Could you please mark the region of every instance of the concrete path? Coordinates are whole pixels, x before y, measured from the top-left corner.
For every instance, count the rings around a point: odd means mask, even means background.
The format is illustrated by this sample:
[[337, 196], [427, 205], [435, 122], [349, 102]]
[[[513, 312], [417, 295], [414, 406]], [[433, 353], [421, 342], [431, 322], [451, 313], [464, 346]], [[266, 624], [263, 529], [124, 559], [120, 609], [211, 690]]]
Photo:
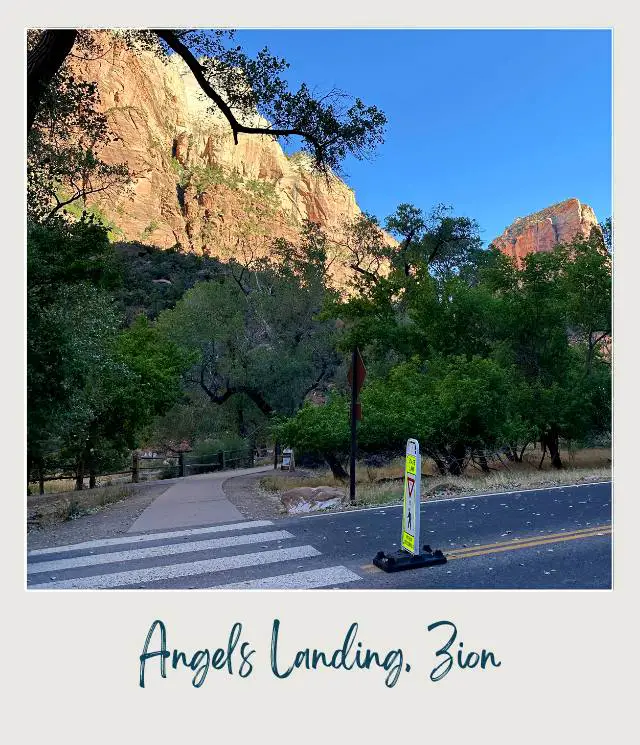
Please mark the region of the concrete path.
[[226, 480], [233, 477], [259, 473], [273, 470], [273, 465], [184, 477], [171, 486], [148, 506], [131, 526], [128, 532], [140, 532], [171, 528], [177, 528], [216, 524], [244, 520], [243, 516], [225, 496], [222, 486]]

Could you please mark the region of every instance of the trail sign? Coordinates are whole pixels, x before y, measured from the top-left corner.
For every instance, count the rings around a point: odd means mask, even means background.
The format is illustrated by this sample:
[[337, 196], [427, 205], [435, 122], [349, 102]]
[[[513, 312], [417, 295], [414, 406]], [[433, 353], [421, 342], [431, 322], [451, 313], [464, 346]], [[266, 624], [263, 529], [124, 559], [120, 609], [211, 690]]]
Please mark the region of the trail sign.
[[401, 545], [402, 549], [414, 555], [420, 554], [420, 498], [421, 476], [421, 463], [418, 440], [408, 439], [406, 449], [406, 458], [404, 488]]
[[[355, 348], [352, 356], [352, 361], [347, 374], [347, 379], [349, 383], [354, 391], [356, 396], [356, 401], [366, 376], [366, 369], [362, 357], [358, 348]], [[355, 371], [355, 378], [354, 375], [354, 369]]]

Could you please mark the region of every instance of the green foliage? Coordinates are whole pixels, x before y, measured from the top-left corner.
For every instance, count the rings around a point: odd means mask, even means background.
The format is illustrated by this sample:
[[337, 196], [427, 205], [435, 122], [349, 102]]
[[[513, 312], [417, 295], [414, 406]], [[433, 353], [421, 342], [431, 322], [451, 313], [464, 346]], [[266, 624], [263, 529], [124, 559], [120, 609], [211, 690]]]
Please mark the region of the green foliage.
[[196, 361], [196, 354], [189, 352], [170, 341], [141, 313], [136, 319], [130, 328], [124, 330], [119, 334], [116, 344], [116, 351], [127, 366], [138, 377], [139, 383], [137, 394], [138, 402], [147, 413], [145, 419], [164, 413], [181, 397], [181, 376]]
[[332, 347], [332, 323], [315, 319], [324, 299], [324, 288], [321, 277], [313, 282], [312, 273], [297, 275], [293, 260], [279, 268], [263, 262], [260, 271], [230, 265], [228, 274], [212, 281], [198, 283], [178, 302], [175, 308], [160, 315], [158, 328], [171, 340], [199, 356], [191, 376], [192, 382], [206, 392], [214, 403], [223, 404], [231, 395], [244, 394], [266, 414], [272, 411], [293, 412], [300, 405], [305, 394], [335, 365]]
[[[518, 425], [515, 393], [507, 370], [490, 359], [453, 357], [448, 359], [437, 359], [425, 365], [416, 359], [394, 367], [388, 375], [365, 384], [361, 394], [363, 416], [358, 435], [359, 447], [366, 452], [401, 448], [409, 437], [417, 437], [424, 452], [445, 462], [458, 447], [477, 449], [495, 448], [509, 437]], [[350, 445], [349, 405], [346, 397], [335, 395], [323, 406], [305, 405], [294, 417], [278, 425], [275, 432], [280, 440], [291, 444], [303, 452], [332, 452], [345, 455]]]
[[349, 405], [346, 398], [338, 394], [333, 394], [325, 405], [319, 406], [306, 402], [293, 418], [279, 422], [274, 426], [273, 431], [276, 439], [280, 442], [286, 443], [304, 453], [312, 452], [329, 453], [333, 452], [344, 453], [348, 450], [350, 440]]
[[53, 219], [46, 225], [30, 222], [28, 233], [28, 284], [27, 299], [28, 327], [27, 354], [28, 452], [29, 462], [42, 461], [50, 453], [57, 453], [58, 461], [83, 463], [92, 470], [120, 466], [125, 452], [134, 446], [153, 417], [163, 413], [181, 397], [180, 375], [194, 360], [168, 341], [142, 317], [129, 329], [121, 331], [122, 317], [112, 292], [118, 287], [121, 276], [113, 247], [108, 240], [105, 228], [86, 217], [75, 224]]
[[126, 323], [130, 324], [138, 314], [143, 313], [151, 319], [156, 318], [161, 311], [174, 306], [184, 293], [198, 282], [208, 280], [223, 272], [222, 264], [216, 259], [169, 249], [161, 249], [139, 243], [116, 243], [114, 247], [122, 273], [123, 281], [117, 295], [121, 307], [126, 317]]
[[[402, 205], [386, 225], [404, 239], [399, 248], [388, 248], [389, 271], [372, 273], [356, 283], [357, 292], [346, 300], [334, 302], [325, 312], [325, 317], [339, 317], [346, 326], [339, 345], [346, 352], [356, 345], [363, 351], [370, 375], [362, 395], [364, 418], [359, 439], [363, 448], [376, 448], [393, 442], [397, 448], [410, 436], [418, 437], [440, 468], [459, 470], [464, 455], [476, 450], [524, 447], [527, 442], [541, 440], [556, 452], [559, 438], [584, 441], [610, 431], [611, 399], [611, 373], [606, 344], [611, 330], [611, 259], [599, 232], [548, 253], [528, 254], [521, 267], [498, 251], [479, 251], [472, 221], [462, 218], [451, 219], [441, 211], [429, 222], [411, 205]], [[368, 259], [386, 248], [360, 224], [359, 236], [370, 236]]]

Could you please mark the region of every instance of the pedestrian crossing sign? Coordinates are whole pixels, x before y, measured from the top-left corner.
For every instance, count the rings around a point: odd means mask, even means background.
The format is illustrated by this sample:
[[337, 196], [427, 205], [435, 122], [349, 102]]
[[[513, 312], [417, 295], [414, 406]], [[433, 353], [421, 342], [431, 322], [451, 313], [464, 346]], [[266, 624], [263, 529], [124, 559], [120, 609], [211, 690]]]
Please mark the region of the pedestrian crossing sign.
[[418, 441], [410, 438], [407, 442], [403, 503], [402, 528], [401, 545], [402, 549], [417, 556], [420, 552], [420, 498], [421, 464]]

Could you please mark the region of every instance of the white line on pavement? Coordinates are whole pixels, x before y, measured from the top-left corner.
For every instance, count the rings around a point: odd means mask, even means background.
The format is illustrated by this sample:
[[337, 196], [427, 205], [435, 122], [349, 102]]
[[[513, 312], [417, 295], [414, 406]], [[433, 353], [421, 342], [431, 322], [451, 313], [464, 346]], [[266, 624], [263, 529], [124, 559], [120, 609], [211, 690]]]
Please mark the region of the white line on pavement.
[[312, 589], [350, 582], [359, 581], [362, 577], [342, 566], [335, 566], [322, 569], [304, 571], [288, 574], [238, 582], [217, 586], [213, 589]]
[[83, 577], [32, 585], [27, 589], [84, 589], [113, 588], [198, 575], [252, 566], [259, 566], [289, 560], [320, 556], [320, 552], [311, 546], [310, 545], [252, 553], [166, 566], [148, 568], [88, 577]]
[[[476, 499], [484, 497], [492, 497], [496, 496], [505, 497], [523, 493], [544, 491], [557, 489], [580, 488], [605, 484], [612, 484], [612, 481], [605, 481], [601, 482], [590, 482], [578, 484], [571, 484], [549, 487], [541, 487], [534, 489], [527, 489], [505, 492], [498, 492], [454, 497], [443, 499], [430, 499], [421, 502], [421, 508], [431, 504]], [[315, 514], [306, 515], [302, 515], [300, 519], [307, 519], [341, 515], [368, 511], [381, 510], [383, 511], [403, 507], [402, 502], [383, 505], [361, 508], [336, 511], [330, 510]]]
[[84, 567], [169, 556], [193, 552], [232, 547], [293, 538], [292, 534], [286, 531], [274, 531], [251, 534], [243, 534], [239, 535], [207, 540], [140, 548], [125, 551], [95, 554], [87, 554], [73, 558], [39, 562], [34, 562], [28, 565], [27, 570], [28, 574], [59, 571]]
[[109, 546], [176, 538], [239, 530], [250, 530], [255, 528], [271, 526], [274, 522], [267, 520], [257, 520], [224, 525], [219, 525], [168, 532], [145, 534], [95, 540], [69, 545], [37, 549], [28, 552], [28, 557], [35, 556], [69, 552], [79, 550], [105, 547]]

